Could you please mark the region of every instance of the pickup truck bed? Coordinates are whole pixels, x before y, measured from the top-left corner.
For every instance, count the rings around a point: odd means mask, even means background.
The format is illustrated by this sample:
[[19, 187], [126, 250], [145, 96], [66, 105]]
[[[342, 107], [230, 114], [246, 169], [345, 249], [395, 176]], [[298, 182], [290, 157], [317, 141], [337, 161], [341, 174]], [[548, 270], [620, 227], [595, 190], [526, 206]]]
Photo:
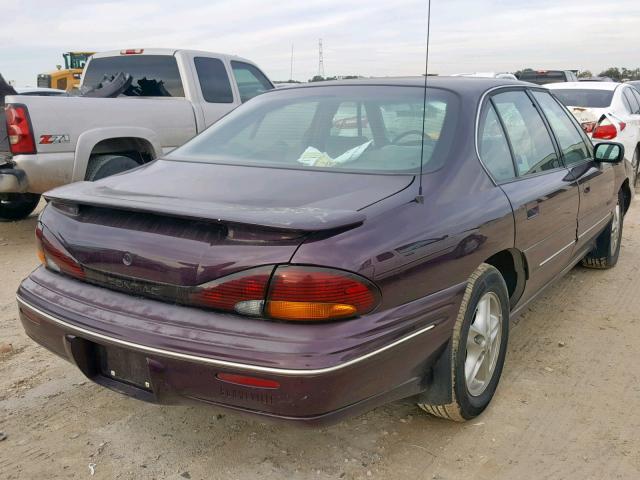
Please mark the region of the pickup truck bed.
[[[93, 181], [139, 166], [160, 157], [189, 140], [245, 101], [273, 87], [267, 77], [250, 61], [239, 57], [202, 51], [163, 49], [141, 49], [98, 53], [92, 56], [84, 70], [81, 89], [87, 93], [104, 87], [109, 78], [124, 74], [130, 79], [127, 87], [113, 94], [117, 98], [17, 96], [9, 94], [5, 99], [13, 123], [10, 127], [18, 132], [16, 144], [11, 146], [12, 157], [5, 154], [9, 149], [0, 131], [0, 218], [9, 219], [23, 218], [31, 213], [40, 195], [50, 189], [73, 182], [86, 180]], [[26, 199], [30, 200], [19, 209], [10, 205]]]

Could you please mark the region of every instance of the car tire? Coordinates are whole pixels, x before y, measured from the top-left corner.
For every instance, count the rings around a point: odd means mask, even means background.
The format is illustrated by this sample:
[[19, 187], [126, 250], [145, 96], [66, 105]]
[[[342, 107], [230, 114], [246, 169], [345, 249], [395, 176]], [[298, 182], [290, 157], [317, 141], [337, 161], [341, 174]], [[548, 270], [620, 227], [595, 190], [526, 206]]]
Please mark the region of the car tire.
[[624, 215], [624, 198], [622, 192], [619, 191], [617, 203], [613, 211], [613, 216], [606, 228], [597, 238], [595, 247], [582, 261], [582, 265], [589, 268], [602, 269], [606, 269], [614, 267], [618, 260], [620, 250], [622, 235]]
[[40, 200], [40, 194], [28, 193], [9, 193], [0, 198], [0, 219], [7, 220], [20, 220], [29, 216], [36, 208]]
[[632, 160], [633, 176], [633, 183], [632, 183], [634, 187], [637, 185], [637, 181], [639, 172], [640, 160], [640, 145], [636, 147]]
[[483, 263], [469, 278], [453, 331], [451, 340], [450, 359], [452, 384], [451, 403], [438, 405], [418, 403], [422, 409], [434, 416], [460, 422], [472, 419], [482, 413], [489, 404], [496, 390], [502, 371], [506, 355], [509, 327], [509, 300], [507, 287], [501, 274], [495, 267]]
[[128, 156], [120, 155], [98, 155], [90, 158], [90, 159], [85, 178], [90, 181], [94, 181], [114, 175], [135, 168], [140, 164]]

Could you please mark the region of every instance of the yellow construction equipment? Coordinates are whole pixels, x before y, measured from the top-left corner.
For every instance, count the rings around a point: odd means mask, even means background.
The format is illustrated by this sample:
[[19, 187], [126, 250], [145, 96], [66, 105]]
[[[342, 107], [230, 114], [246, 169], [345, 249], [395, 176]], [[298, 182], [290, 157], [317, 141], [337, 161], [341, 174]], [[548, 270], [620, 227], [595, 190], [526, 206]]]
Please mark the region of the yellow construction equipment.
[[64, 70], [61, 65], [57, 65], [57, 70], [50, 73], [39, 74], [37, 80], [38, 87], [53, 88], [69, 91], [79, 86], [83, 69], [90, 56], [96, 52], [70, 52], [63, 53], [64, 63]]

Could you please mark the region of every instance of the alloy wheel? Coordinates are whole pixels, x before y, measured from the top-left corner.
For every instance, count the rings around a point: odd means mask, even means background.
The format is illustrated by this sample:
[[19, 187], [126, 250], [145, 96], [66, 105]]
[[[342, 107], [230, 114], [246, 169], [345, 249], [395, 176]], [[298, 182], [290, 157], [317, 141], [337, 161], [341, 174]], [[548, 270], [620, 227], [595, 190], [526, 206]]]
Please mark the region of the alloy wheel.
[[494, 292], [487, 292], [480, 299], [467, 335], [465, 367], [465, 376], [467, 388], [471, 396], [479, 396], [484, 392], [492, 379], [500, 352], [502, 328], [502, 310], [500, 300]]
[[620, 205], [618, 202], [613, 212], [612, 224], [611, 228], [610, 251], [610, 255], [615, 255], [616, 250], [618, 246], [620, 231], [620, 222], [621, 218], [620, 209]]

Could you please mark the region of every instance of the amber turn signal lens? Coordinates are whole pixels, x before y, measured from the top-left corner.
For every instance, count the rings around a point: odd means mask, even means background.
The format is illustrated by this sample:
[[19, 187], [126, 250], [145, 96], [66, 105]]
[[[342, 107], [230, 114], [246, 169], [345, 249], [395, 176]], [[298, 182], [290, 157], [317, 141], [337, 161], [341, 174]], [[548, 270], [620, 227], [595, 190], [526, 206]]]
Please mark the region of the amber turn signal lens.
[[333, 319], [337, 319], [354, 316], [357, 312], [357, 308], [353, 305], [312, 302], [271, 301], [269, 301], [267, 305], [267, 312], [269, 316], [284, 320], [293, 320], [308, 321]]

